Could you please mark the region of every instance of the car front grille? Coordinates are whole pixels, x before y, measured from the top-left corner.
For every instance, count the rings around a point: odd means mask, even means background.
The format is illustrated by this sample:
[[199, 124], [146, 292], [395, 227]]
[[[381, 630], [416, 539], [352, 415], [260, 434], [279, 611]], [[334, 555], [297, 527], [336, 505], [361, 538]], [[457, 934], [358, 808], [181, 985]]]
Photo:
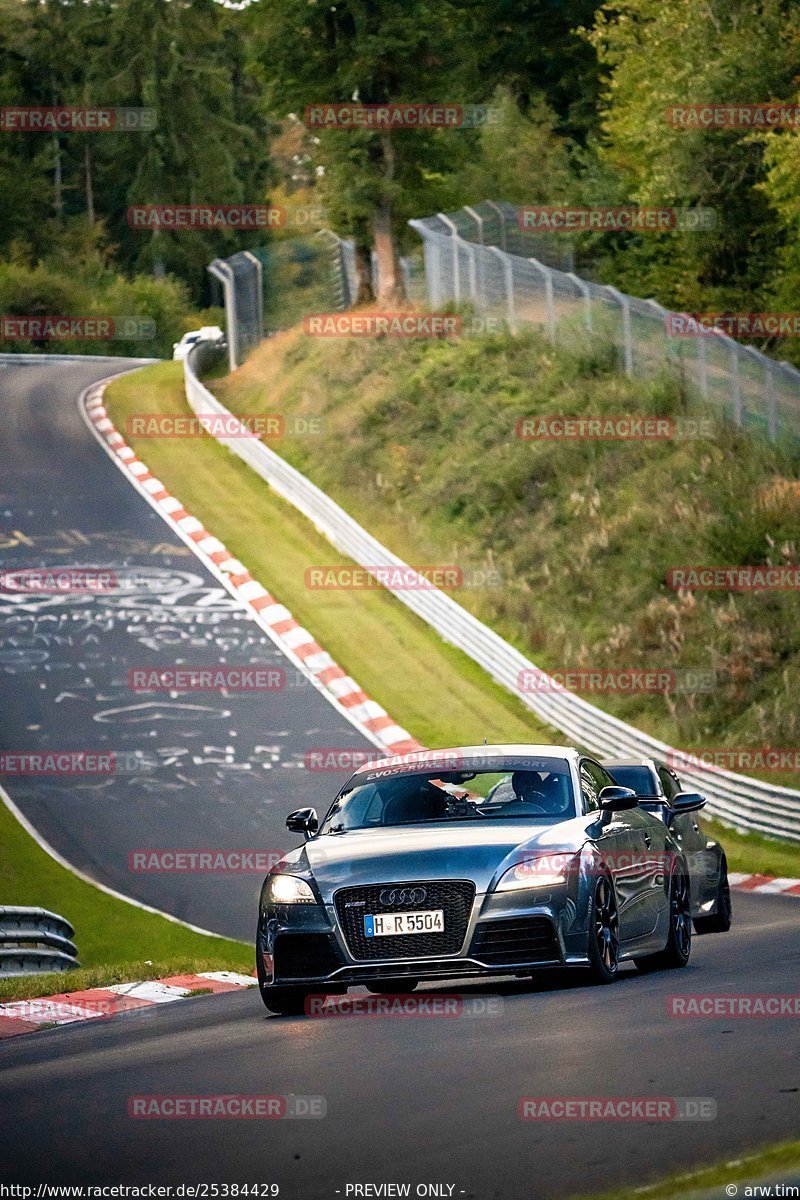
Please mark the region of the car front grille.
[[333, 935], [320, 933], [281, 934], [275, 939], [274, 958], [275, 978], [279, 980], [297, 978], [318, 978], [329, 974], [342, 964], [342, 957]]
[[[381, 884], [340, 889], [335, 896], [336, 913], [349, 951], [353, 958], [360, 961], [372, 961], [391, 958], [428, 958], [456, 954], [462, 946], [475, 894], [475, 885], [467, 881], [423, 881]], [[426, 911], [440, 909], [444, 912], [444, 932], [377, 937], [367, 938], [364, 931], [364, 916], [403, 911]], [[424, 889], [425, 899], [391, 903], [381, 902], [381, 892], [404, 889]]]
[[546, 917], [535, 916], [482, 922], [476, 926], [469, 955], [486, 964], [499, 966], [517, 963], [538, 963], [558, 961], [560, 957], [552, 923]]

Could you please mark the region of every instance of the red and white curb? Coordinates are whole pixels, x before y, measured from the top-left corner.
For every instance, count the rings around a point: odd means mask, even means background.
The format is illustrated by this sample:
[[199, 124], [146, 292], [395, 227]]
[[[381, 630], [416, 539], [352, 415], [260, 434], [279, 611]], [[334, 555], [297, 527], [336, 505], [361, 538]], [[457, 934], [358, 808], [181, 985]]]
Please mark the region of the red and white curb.
[[800, 880], [796, 879], [781, 877], [774, 878], [760, 874], [744, 874], [729, 872], [729, 883], [736, 891], [773, 895], [780, 894], [800, 897]]
[[226, 588], [250, 610], [258, 623], [287, 657], [311, 680], [334, 706], [370, 741], [381, 750], [397, 754], [416, 752], [424, 748], [352, 679], [293, 617], [289, 610], [271, 595], [211, 532], [203, 527], [148, 469], [114, 426], [103, 403], [103, 393], [109, 379], [89, 387], [82, 397], [85, 414], [94, 432], [128, 478], [175, 531], [195, 552]]
[[43, 1027], [67, 1025], [86, 1020], [110, 1017], [122, 1012], [180, 1000], [198, 992], [222, 993], [255, 986], [257, 981], [250, 976], [228, 971], [212, 971], [196, 974], [178, 975], [158, 980], [128, 983], [32, 999], [0, 1003], [0, 1039], [37, 1030]]

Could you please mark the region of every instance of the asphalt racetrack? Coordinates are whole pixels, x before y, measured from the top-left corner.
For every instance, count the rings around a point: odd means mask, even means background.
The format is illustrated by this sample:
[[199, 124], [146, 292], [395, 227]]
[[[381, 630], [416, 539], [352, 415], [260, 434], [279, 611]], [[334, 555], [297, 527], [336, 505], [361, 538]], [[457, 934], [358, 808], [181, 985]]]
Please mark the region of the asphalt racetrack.
[[[86, 363], [0, 366], [0, 570], [46, 567], [110, 567], [119, 586], [102, 595], [38, 596], [0, 592], [0, 748], [7, 751], [76, 750], [113, 751], [120, 768], [108, 776], [6, 778], [5, 785], [13, 801], [47, 841], [73, 864], [104, 884], [214, 932], [248, 939], [253, 936], [260, 874], [141, 873], [130, 869], [132, 853], [153, 849], [241, 849], [279, 854], [296, 843], [285, 827], [285, 814], [305, 803], [325, 807], [345, 774], [304, 770], [304, 755], [312, 747], [375, 749], [288, 661], [249, 615], [130, 484], [95, 439], [78, 412], [77, 399], [85, 387], [113, 371], [112, 366]], [[274, 691], [153, 695], [131, 691], [128, 670], [158, 666], [213, 666], [221, 664], [285, 669], [286, 686]]]
[[[285, 1200], [334, 1200], [356, 1183], [453, 1184], [452, 1196], [538, 1200], [632, 1185], [717, 1159], [734, 1158], [760, 1143], [796, 1137], [800, 1121], [800, 1067], [795, 1019], [698, 1019], [669, 1016], [667, 998], [678, 993], [796, 993], [800, 956], [797, 901], [790, 897], [736, 896], [734, 931], [697, 939], [688, 969], [641, 977], [628, 965], [611, 987], [586, 987], [580, 974], [541, 975], [533, 985], [495, 981], [429, 988], [417, 993], [494, 997], [495, 1015], [454, 1017], [274, 1017], [266, 1013], [255, 991], [191, 1000], [0, 1041], [1, 1177], [20, 1182], [202, 1182], [278, 1183]], [[702, 1097], [717, 1100], [714, 1120], [652, 1123], [520, 1121], [516, 1112], [522, 1096]], [[127, 1115], [131, 1096], [284, 1095], [323, 1096], [327, 1115], [319, 1119], [141, 1119]]]

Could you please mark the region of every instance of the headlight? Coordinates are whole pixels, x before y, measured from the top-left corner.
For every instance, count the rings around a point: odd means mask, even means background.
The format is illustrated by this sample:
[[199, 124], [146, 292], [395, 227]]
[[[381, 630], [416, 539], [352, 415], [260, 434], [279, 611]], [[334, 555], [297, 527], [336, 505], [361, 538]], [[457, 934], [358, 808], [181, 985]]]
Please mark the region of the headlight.
[[565, 884], [573, 857], [571, 854], [541, 855], [524, 860], [505, 871], [494, 891], [512, 891], [526, 889], [547, 888]]
[[267, 901], [277, 904], [308, 903], [317, 903], [315, 896], [308, 884], [296, 876], [290, 875], [276, 874], [271, 877], [267, 889]]

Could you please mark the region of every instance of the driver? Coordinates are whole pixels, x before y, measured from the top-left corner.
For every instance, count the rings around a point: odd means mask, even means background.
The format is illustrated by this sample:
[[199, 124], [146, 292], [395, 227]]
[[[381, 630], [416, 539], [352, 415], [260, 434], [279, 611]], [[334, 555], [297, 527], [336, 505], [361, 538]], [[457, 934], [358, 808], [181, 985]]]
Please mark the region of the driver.
[[570, 806], [570, 792], [567, 777], [556, 772], [551, 772], [544, 780], [540, 780], [538, 787], [538, 797], [536, 802], [540, 805], [545, 813], [552, 815], [556, 815], [567, 812]]
[[543, 807], [540, 776], [535, 771], [517, 770], [512, 773], [511, 780], [511, 785], [515, 801], [536, 807], [540, 811], [545, 811]]
[[570, 800], [566, 777], [556, 772], [550, 772], [544, 779], [535, 771], [518, 770], [512, 774], [511, 784], [515, 800], [536, 807], [537, 811], [550, 815], [557, 815], [568, 811]]

